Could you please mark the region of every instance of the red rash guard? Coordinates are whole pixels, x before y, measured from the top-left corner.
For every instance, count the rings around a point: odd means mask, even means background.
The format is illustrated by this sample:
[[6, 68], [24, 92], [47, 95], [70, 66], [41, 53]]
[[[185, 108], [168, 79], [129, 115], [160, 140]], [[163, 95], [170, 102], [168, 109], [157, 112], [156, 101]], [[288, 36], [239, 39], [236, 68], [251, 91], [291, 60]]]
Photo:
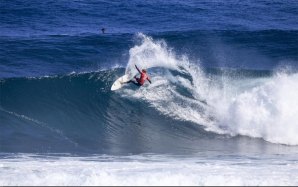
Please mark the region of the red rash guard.
[[137, 79], [137, 82], [141, 85], [143, 85], [145, 82], [147, 78], [148, 81], [149, 78], [147, 74], [143, 72], [141, 72], [140, 78]]

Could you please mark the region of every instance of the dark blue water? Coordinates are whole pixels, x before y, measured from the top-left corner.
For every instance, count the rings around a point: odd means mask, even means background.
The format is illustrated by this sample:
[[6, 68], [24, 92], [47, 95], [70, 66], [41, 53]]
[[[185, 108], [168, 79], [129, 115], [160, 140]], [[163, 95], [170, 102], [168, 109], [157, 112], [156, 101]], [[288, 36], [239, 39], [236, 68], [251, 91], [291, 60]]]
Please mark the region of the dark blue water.
[[[297, 145], [297, 141], [280, 140], [276, 142], [264, 135], [255, 137], [245, 133], [219, 133], [207, 130], [201, 123], [173, 117], [155, 107], [157, 103], [129, 98], [118, 92], [111, 92], [110, 87], [117, 78], [124, 74], [126, 66], [131, 57], [130, 49], [142, 44], [137, 35], [141, 33], [153, 38], [153, 41], [165, 41], [167, 48], [178, 56], [187, 56], [189, 63], [199, 66], [213, 82], [226, 78], [235, 80], [239, 78], [247, 80], [236, 84], [241, 90], [243, 85], [247, 88], [254, 87], [246, 82], [257, 82], [264, 78], [270, 79], [279, 68], [284, 68], [296, 74], [298, 66], [298, 1], [294, 0], [277, 1], [273, 0], [246, 1], [196, 1], [192, 0], [182, 1], [78, 1], [50, 1], [34, 1], [1, 0], [0, 6], [0, 152], [53, 153], [90, 153], [113, 154], [148, 153], [172, 153], [187, 154], [207, 151], [230, 152], [256, 152], [260, 153], [296, 150], [296, 147], [288, 147], [281, 144]], [[192, 99], [196, 98], [195, 94], [179, 84], [171, 83], [178, 93]], [[158, 70], [151, 70], [152, 75], [167, 76]], [[134, 91], [138, 89], [129, 84], [125, 89]], [[217, 122], [216, 115], [207, 120]], [[180, 74], [175, 71], [169, 71], [174, 75]], [[197, 76], [188, 78], [191, 82]], [[106, 29], [105, 33], [101, 32], [102, 27]], [[201, 114], [205, 115], [206, 111], [202, 109]], [[208, 98], [202, 98], [203, 103]]]

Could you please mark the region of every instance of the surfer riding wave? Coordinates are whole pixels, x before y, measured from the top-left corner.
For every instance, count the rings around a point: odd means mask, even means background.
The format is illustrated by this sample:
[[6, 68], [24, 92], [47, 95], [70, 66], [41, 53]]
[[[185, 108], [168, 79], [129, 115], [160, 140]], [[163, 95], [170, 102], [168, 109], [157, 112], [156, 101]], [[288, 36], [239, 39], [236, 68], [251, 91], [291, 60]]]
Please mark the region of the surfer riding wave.
[[148, 75], [147, 76], [147, 72], [146, 69], [142, 69], [142, 71], [140, 71], [140, 69], [135, 65], [136, 68], [140, 74], [140, 75], [139, 79], [137, 76], [134, 76], [134, 77], [136, 81], [136, 82], [131, 80], [130, 82], [131, 82], [138, 86], [142, 86], [145, 82], [147, 79], [151, 85], [151, 83], [152, 83]]

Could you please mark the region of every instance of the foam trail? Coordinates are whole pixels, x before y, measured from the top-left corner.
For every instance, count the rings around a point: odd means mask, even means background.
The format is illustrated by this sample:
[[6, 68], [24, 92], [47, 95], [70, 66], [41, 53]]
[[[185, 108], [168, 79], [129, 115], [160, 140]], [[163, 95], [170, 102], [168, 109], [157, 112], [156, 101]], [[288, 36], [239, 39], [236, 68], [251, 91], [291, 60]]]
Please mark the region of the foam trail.
[[[140, 45], [137, 45], [130, 50], [130, 58], [125, 72], [133, 75], [137, 73], [134, 67], [134, 63], [138, 65], [142, 68], [160, 67], [171, 70], [159, 71], [149, 70], [150, 75], [153, 77], [153, 84], [141, 88], [133, 91], [128, 89], [123, 91], [126, 96], [141, 99], [145, 101], [165, 115], [181, 120], [191, 121], [201, 125], [208, 131], [233, 135], [243, 135], [253, 137], [262, 138], [270, 142], [292, 145], [298, 145], [298, 139], [296, 135], [298, 132], [298, 74], [292, 73], [277, 73], [274, 76], [266, 78], [246, 78], [232, 79], [225, 75], [219, 77], [207, 75], [202, 71], [199, 64], [192, 64], [185, 56], [179, 57], [174, 54], [173, 50], [169, 50], [164, 41], [154, 41], [153, 39], [142, 34], [138, 34], [142, 41]], [[177, 72], [174, 75], [171, 71]]]

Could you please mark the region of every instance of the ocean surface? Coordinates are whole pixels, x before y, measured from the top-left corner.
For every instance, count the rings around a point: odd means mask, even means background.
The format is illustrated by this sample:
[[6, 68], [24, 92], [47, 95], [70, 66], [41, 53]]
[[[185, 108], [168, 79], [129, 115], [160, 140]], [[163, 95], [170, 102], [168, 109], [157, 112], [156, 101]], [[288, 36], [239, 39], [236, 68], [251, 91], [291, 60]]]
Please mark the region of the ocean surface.
[[[294, 0], [242, 0], [199, 0], [172, 1], [156, 0], [151, 1], [59, 0], [0, 0], [0, 185], [298, 185], [298, 1]], [[111, 86], [116, 79], [125, 74], [131, 77], [138, 74], [134, 65], [147, 69], [153, 84], [146, 83], [142, 88], [128, 83], [118, 90], [111, 92]]]

